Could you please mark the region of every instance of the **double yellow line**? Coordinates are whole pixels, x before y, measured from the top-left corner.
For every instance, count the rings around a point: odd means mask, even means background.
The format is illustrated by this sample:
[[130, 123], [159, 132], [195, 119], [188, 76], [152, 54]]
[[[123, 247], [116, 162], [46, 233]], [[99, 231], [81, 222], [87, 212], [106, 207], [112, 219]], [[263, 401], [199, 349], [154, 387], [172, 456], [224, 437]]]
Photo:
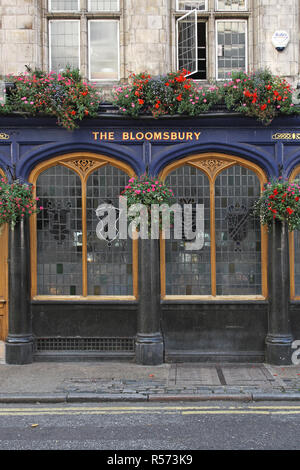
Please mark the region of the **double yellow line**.
[[192, 415], [235, 415], [239, 414], [250, 415], [265, 415], [300, 414], [300, 404], [298, 405], [286, 406], [282, 405], [276, 406], [269, 405], [265, 406], [262, 405], [258, 406], [253, 405], [245, 406], [175, 406], [164, 405], [156, 406], [75, 406], [47, 407], [36, 406], [34, 407], [14, 407], [0, 408], [0, 416], [9, 416], [64, 415], [99, 415], [142, 414], [169, 414]]

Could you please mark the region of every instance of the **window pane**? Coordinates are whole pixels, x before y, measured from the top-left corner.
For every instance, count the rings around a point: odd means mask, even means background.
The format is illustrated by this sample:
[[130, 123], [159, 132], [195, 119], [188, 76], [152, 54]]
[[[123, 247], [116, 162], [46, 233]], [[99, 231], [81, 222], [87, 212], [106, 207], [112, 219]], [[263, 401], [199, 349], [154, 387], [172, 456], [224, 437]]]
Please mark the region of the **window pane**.
[[215, 185], [215, 207], [216, 229], [216, 273], [217, 295], [261, 295], [261, 284], [261, 230], [259, 220], [252, 215], [252, 206], [260, 195], [260, 182], [254, 172], [239, 165], [236, 165], [224, 171], [217, 177]]
[[198, 71], [198, 67], [197, 58], [198, 53], [197, 46], [198, 48], [197, 39], [197, 17], [195, 13], [190, 13], [179, 19], [177, 23], [178, 27], [178, 69], [185, 69], [191, 73], [194, 73]]
[[88, 7], [89, 11], [118, 11], [120, 7], [119, 6], [119, 0], [89, 0], [89, 2]]
[[81, 183], [79, 176], [69, 169], [58, 165], [42, 172], [37, 181], [37, 195], [40, 199], [39, 203], [45, 208], [37, 216], [37, 294], [42, 295], [82, 295], [82, 216]]
[[217, 10], [236, 11], [243, 11], [247, 9], [247, 4], [246, 0], [217, 0]]
[[68, 66], [75, 68], [79, 68], [79, 21], [51, 21], [49, 27], [50, 25], [50, 69], [56, 72], [63, 70]]
[[184, 165], [169, 174], [166, 181], [173, 190], [177, 201], [180, 205], [191, 204], [195, 207], [196, 204], [204, 204], [204, 247], [200, 250], [186, 250], [186, 241], [175, 239], [173, 233], [170, 240], [166, 240], [166, 295], [211, 295], [211, 289], [210, 230], [210, 189], [208, 179], [204, 173], [197, 169], [188, 165]]
[[[300, 296], [300, 231], [296, 230], [292, 233], [294, 233], [294, 272], [295, 292], [295, 296]], [[299, 172], [294, 179], [299, 183], [300, 176]]]
[[182, 10], [195, 10], [193, 9], [202, 10], [206, 10], [206, 2], [205, 0], [199, 1], [180, 1], [180, 0], [176, 3], [178, 4], [177, 9], [177, 10], [181, 11]]
[[89, 38], [90, 38], [89, 45], [90, 71], [90, 79], [93, 80], [100, 80], [98, 79], [107, 80], [118, 79], [119, 71], [119, 41], [118, 39], [119, 23], [115, 21], [90, 21], [89, 24], [90, 31]]
[[132, 243], [131, 239], [123, 240], [116, 238], [110, 241], [97, 237], [96, 230], [99, 220], [96, 213], [97, 208], [102, 204], [111, 204], [118, 209], [119, 205], [119, 196], [128, 180], [128, 175], [122, 171], [110, 165], [106, 165], [90, 175], [87, 182], [87, 255], [88, 265], [87, 269], [88, 279], [88, 295], [133, 295], [133, 282]]
[[79, 0], [49, 0], [49, 11], [79, 11]]
[[218, 68], [217, 77], [219, 79], [226, 79], [233, 71], [244, 70], [246, 69], [246, 22], [223, 21], [225, 22], [217, 22], [217, 70]]

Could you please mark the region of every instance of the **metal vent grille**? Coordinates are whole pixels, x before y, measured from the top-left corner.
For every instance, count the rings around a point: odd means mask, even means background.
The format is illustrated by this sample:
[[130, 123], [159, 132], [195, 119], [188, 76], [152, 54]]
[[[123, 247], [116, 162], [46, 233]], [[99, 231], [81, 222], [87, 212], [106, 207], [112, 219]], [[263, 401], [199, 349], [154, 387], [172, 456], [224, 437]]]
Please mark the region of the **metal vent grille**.
[[91, 351], [106, 352], [104, 351], [113, 352], [135, 352], [135, 338], [117, 338], [107, 337], [103, 338], [91, 337], [44, 337], [35, 339], [35, 348], [36, 352], [47, 351]]

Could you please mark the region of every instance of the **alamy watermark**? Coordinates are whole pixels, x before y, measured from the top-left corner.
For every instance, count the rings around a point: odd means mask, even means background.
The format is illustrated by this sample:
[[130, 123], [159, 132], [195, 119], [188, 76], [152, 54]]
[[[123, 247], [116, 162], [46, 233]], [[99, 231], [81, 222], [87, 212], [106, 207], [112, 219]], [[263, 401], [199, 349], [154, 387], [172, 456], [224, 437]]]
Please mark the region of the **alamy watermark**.
[[126, 196], [119, 196], [119, 208], [110, 203], [104, 203], [98, 206], [96, 213], [99, 222], [96, 228], [97, 237], [110, 243], [116, 239], [126, 240], [128, 238], [135, 239], [139, 238], [144, 239], [159, 239], [161, 232], [163, 239], [185, 240], [185, 248], [188, 250], [199, 250], [203, 248], [204, 244], [204, 204], [185, 204], [181, 205], [177, 203], [170, 206], [167, 204], [153, 204], [149, 206], [139, 203], [128, 206]]

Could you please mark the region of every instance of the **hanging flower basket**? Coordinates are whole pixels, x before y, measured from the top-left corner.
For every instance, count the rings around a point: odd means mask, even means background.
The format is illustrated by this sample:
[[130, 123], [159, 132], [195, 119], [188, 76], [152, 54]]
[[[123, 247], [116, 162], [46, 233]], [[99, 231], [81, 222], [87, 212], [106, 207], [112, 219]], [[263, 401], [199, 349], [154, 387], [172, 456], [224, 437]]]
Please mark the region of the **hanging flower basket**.
[[[128, 219], [130, 221], [136, 221], [136, 215], [130, 215], [130, 208], [138, 204], [143, 205], [146, 209], [148, 216], [148, 229], [151, 230], [151, 224], [155, 219], [156, 215], [151, 212], [152, 205], [160, 206], [165, 205], [166, 212], [168, 209], [175, 201], [173, 190], [168, 187], [162, 180], [157, 177], [152, 177], [147, 174], [135, 177], [131, 177], [121, 194], [121, 197], [127, 197]], [[160, 211], [158, 216], [160, 220], [157, 220], [161, 229], [162, 227], [162, 212]], [[139, 223], [136, 227], [138, 231], [140, 228]], [[170, 219], [172, 222], [172, 214]]]
[[40, 211], [44, 208], [38, 204], [39, 198], [33, 198], [33, 186], [23, 183], [18, 180], [15, 180], [11, 183], [4, 177], [0, 179], [0, 231], [6, 223], [10, 225], [12, 229], [22, 219]]
[[271, 229], [274, 219], [286, 223], [289, 231], [292, 231], [300, 229], [300, 181], [290, 182], [281, 178], [279, 178], [266, 184], [261, 196], [254, 206], [254, 214], [259, 216], [262, 225], [267, 225], [269, 230]]

